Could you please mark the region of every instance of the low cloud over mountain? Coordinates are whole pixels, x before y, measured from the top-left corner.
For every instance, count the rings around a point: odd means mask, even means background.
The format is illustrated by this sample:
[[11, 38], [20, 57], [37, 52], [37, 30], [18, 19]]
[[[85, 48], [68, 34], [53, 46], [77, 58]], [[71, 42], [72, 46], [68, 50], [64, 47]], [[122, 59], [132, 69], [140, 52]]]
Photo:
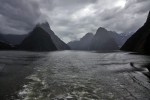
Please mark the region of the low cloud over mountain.
[[70, 41], [71, 40], [76, 40], [77, 38], [81, 38], [85, 33], [90, 32], [95, 33], [97, 28], [101, 26], [102, 27], [118, 32], [131, 32], [135, 31], [144, 24], [144, 18], [145, 20], [150, 7], [150, 0], [95, 0], [1, 0], [0, 3], [0, 32], [6, 34], [25, 34], [32, 30], [35, 25], [40, 22], [48, 21], [50, 24], [55, 33], [66, 42]]

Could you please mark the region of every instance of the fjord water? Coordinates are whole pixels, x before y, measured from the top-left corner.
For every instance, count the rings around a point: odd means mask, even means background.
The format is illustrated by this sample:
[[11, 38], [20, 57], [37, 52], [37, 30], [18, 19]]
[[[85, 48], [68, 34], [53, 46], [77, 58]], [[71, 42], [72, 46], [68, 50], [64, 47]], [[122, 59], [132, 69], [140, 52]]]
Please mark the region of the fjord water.
[[[31, 81], [24, 84], [22, 88], [18, 91], [17, 95], [19, 96], [18, 100], [150, 100], [150, 86], [149, 79], [140, 71], [136, 71], [130, 66], [130, 62], [134, 63], [136, 67], [140, 67], [141, 65], [149, 63], [150, 57], [142, 55], [135, 55], [124, 52], [101, 53], [95, 52], [73, 51], [59, 51], [55, 52], [33, 53], [32, 57], [37, 57], [37, 55], [43, 55], [31, 63], [25, 66], [34, 67], [34, 72], [25, 78]], [[10, 52], [14, 55], [7, 57], [10, 59], [17, 59], [12, 61], [17, 62], [18, 59], [16, 55], [20, 55], [16, 53]], [[27, 53], [22, 52], [27, 57], [32, 55]], [[1, 58], [1, 63], [4, 58]], [[28, 61], [27, 59], [22, 62]]]

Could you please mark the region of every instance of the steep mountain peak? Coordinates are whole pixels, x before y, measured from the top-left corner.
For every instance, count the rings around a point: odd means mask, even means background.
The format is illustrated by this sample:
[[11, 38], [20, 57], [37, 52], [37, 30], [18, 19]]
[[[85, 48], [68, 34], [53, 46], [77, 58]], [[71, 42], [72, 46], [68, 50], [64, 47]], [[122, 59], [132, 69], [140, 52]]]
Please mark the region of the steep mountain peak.
[[50, 26], [48, 22], [43, 22], [45, 23], [41, 23], [41, 26], [45, 27], [43, 26], [48, 27], [50, 28]]
[[89, 33], [85, 34], [82, 38], [90, 37], [94, 36], [93, 33]]
[[58, 50], [68, 50], [71, 48], [65, 43], [56, 35], [55, 34], [51, 29], [49, 23], [47, 22], [39, 24], [36, 26], [41, 28], [51, 36], [51, 38]]
[[77, 50], [90, 50], [90, 45], [92, 40], [94, 36], [92, 33], [88, 33], [86, 34], [79, 40], [69, 42], [68, 45], [72, 48], [70, 49]]
[[102, 37], [106, 37], [103, 39], [110, 37], [110, 33], [109, 35], [110, 32], [105, 29], [106, 28], [101, 27], [99, 29], [98, 27], [97, 33], [96, 31], [95, 37], [101, 36]]
[[101, 27], [99, 27], [97, 31], [98, 32], [103, 32], [107, 31], [105, 28]]
[[46, 23], [37, 24], [36, 26], [30, 34], [29, 32], [29, 34], [24, 40], [21, 44], [19, 48], [24, 50], [37, 51], [46, 51], [61, 50], [69, 50], [70, 48], [69, 46], [62, 41], [59, 37], [55, 35], [55, 33], [51, 30], [48, 22], [44, 22]]
[[92, 35], [93, 37], [93, 33], [90, 33], [90, 32], [85, 35], [90, 36]]
[[105, 28], [102, 27], [98, 28], [98, 29], [95, 35], [92, 40], [90, 48], [92, 50], [93, 50], [108, 51], [106, 50], [110, 51], [113, 50], [117, 50], [118, 49], [118, 45], [117, 44], [113, 38], [110, 33], [110, 31], [107, 31]]
[[51, 38], [50, 34], [48, 34], [45, 30], [40, 27], [39, 28], [38, 26], [34, 28], [32, 32], [30, 32], [28, 36], [24, 39], [22, 43], [20, 44], [19, 49], [23, 50], [34, 51], [49, 51], [58, 50], [53, 41]]
[[82, 41], [83, 39], [83, 41], [91, 38], [92, 39], [94, 35], [92, 34], [94, 33], [88, 33], [84, 35], [80, 40]]
[[37, 27], [41, 27], [42, 28], [45, 30], [46, 28], [46, 30], [51, 29], [49, 23], [47, 22], [43, 22], [45, 23], [41, 23], [37, 24]]

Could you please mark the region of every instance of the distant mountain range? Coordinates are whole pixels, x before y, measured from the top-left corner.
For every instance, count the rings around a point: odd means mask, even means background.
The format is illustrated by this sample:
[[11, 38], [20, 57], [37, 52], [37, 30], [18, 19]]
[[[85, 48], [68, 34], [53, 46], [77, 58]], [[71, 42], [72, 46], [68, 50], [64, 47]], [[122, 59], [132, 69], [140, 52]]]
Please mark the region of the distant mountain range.
[[48, 22], [44, 23], [36, 25], [36, 26], [29, 34], [25, 35], [7, 35], [1, 34], [0, 37], [0, 49], [7, 50], [19, 50], [36, 51], [46, 51], [63, 50], [69, 50], [70, 48], [70, 47], [55, 35], [55, 34], [50, 28], [49, 24], [47, 23]]
[[101, 51], [107, 50], [105, 51], [110, 50], [118, 50], [126, 41], [133, 33], [125, 33], [119, 34], [115, 32], [112, 31], [108, 31], [104, 28], [100, 27], [97, 31], [95, 35], [91, 34], [93, 33], [88, 33], [79, 40], [77, 41], [72, 41], [67, 44], [72, 48], [70, 49], [77, 50], [103, 50]]
[[14, 46], [5, 42], [0, 41], [0, 50], [13, 50]]
[[48, 23], [44, 23], [36, 25], [34, 29], [28, 34], [26, 35], [5, 35], [0, 33], [0, 50], [18, 50], [37, 51], [46, 51], [65, 50], [70, 50], [70, 46], [72, 50], [89, 50], [104, 51], [108, 51], [119, 50], [120, 46], [121, 48], [121, 50], [128, 51], [137, 52], [146, 54], [150, 54], [150, 29], [150, 11], [149, 14], [147, 18], [147, 20], [143, 26], [133, 34], [134, 33], [125, 33], [119, 34], [115, 32], [106, 30], [106, 29], [101, 27], [99, 28], [98, 29], [95, 35], [91, 33], [88, 33], [79, 40], [77, 41], [72, 41], [67, 44], [62, 41], [51, 29]]
[[6, 40], [3, 35], [3, 34], [0, 33], [0, 50], [11, 50], [15, 47], [12, 45], [7, 41]]
[[9, 43], [11, 43], [13, 45], [18, 45], [19, 44], [24, 40], [27, 35], [27, 34], [20, 35], [14, 34], [3, 34], [3, 36], [6, 42], [7, 41]]
[[3, 42], [14, 45], [16, 45], [20, 44], [27, 35], [27, 34], [22, 35], [14, 34], [2, 34], [0, 31], [0, 41]]
[[0, 40], [1, 46], [0, 44], [0, 49], [12, 50], [12, 49], [16, 50], [20, 50], [37, 51], [45, 51], [64, 50], [70, 50], [70, 46], [72, 50], [90, 50], [107, 51], [118, 50], [131, 35], [132, 34], [117, 34], [116, 32], [108, 31], [104, 28], [100, 27], [97, 31], [95, 35], [91, 34], [93, 33], [88, 33], [84, 36], [78, 41], [72, 41], [68, 43], [68, 45], [61, 40], [51, 29], [48, 23], [47, 22], [40, 24], [38, 24], [29, 34], [23, 35], [18, 35], [4, 34], [0, 34]]
[[144, 25], [132, 35], [122, 47], [121, 50], [136, 52], [146, 54], [150, 54], [150, 11], [147, 18], [147, 19]]
[[110, 34], [114, 39], [118, 45], [118, 46], [120, 49], [127, 40], [128, 39], [133, 35], [133, 32], [127, 33], [121, 33], [119, 34], [115, 32], [110, 31]]

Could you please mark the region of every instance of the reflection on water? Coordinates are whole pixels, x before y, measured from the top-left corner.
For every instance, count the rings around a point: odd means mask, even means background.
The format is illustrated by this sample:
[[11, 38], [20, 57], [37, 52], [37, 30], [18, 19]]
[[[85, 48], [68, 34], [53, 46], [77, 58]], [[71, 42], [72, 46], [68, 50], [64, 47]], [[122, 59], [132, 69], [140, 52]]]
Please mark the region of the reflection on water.
[[[36, 67], [35, 68], [35, 72], [31, 75], [26, 78], [32, 81], [27, 84], [25, 84], [22, 90], [18, 93], [19, 99], [30, 100], [149, 100], [150, 98], [149, 93], [150, 95], [150, 85], [147, 81], [147, 77], [146, 77], [139, 71], [135, 71], [127, 72], [124, 70], [130, 70], [134, 69], [130, 66], [130, 62], [134, 62], [135, 66], [140, 66], [150, 61], [149, 56], [135, 55], [131, 55], [127, 53], [116, 52], [114, 53], [103, 53], [83, 52], [62, 51], [60, 52], [56, 52], [50, 53], [44, 58], [39, 61], [35, 62]], [[123, 71], [120, 73], [115, 73], [118, 71]]]

